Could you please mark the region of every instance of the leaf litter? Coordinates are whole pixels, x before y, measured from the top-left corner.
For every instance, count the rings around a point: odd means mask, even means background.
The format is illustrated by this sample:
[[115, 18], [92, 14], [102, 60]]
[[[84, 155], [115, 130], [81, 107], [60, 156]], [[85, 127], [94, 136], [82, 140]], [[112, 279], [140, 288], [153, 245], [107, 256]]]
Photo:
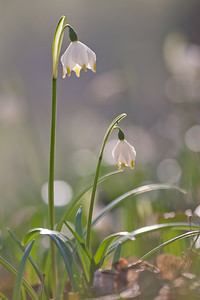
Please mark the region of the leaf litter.
[[94, 273], [93, 292], [95, 297], [87, 299], [100, 300], [128, 299], [145, 300], [186, 300], [188, 299], [193, 300], [200, 299], [200, 254], [194, 250], [189, 250], [188, 253], [183, 255], [183, 258], [170, 254], [159, 254], [156, 258], [155, 265], [148, 262], [139, 260], [130, 264], [125, 258], [120, 258], [114, 265], [114, 271], [110, 270], [103, 270], [99, 269]]

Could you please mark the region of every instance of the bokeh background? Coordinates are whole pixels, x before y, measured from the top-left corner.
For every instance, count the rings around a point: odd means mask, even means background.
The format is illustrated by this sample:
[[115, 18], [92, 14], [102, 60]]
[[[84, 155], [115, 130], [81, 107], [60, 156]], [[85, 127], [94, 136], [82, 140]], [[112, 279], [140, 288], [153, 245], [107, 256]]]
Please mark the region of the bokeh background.
[[[58, 200], [56, 212], [57, 220], [65, 209], [60, 205], [66, 203], [92, 181], [103, 136], [110, 122], [118, 115], [126, 111], [128, 115], [121, 124], [127, 139], [136, 149], [137, 155], [135, 171], [127, 170], [104, 183], [98, 188], [98, 202], [96, 210], [126, 191], [148, 183], [167, 183], [179, 185], [188, 191], [187, 195], [171, 192], [154, 192], [139, 197], [133, 201], [129, 201], [103, 222], [106, 228], [100, 227], [100, 231], [132, 230], [134, 228], [157, 222], [160, 215], [167, 212], [181, 213], [189, 210], [194, 211], [199, 204], [200, 186], [200, 114], [200, 1], [190, 0], [123, 0], [96, 1], [88, 0], [37, 0], [33, 1], [21, 0], [16, 1], [0, 0], [0, 170], [0, 222], [2, 245], [2, 251], [7, 252], [7, 226], [15, 231], [20, 238], [32, 227], [47, 226], [47, 212], [45, 183], [48, 179], [51, 97], [52, 60], [51, 55], [53, 35], [58, 21], [62, 15], [66, 15], [67, 21], [77, 32], [80, 41], [89, 46], [97, 54], [97, 71], [95, 75], [89, 70], [86, 74], [82, 69], [80, 79], [72, 73], [71, 78], [62, 79], [62, 69], [59, 63], [56, 156], [55, 179], [59, 181], [57, 186]], [[112, 149], [117, 139], [117, 132], [113, 132], [107, 144], [101, 175], [116, 169], [111, 154]], [[66, 30], [61, 53], [63, 53], [69, 43], [68, 34]], [[87, 210], [89, 197], [83, 200], [85, 212]]]

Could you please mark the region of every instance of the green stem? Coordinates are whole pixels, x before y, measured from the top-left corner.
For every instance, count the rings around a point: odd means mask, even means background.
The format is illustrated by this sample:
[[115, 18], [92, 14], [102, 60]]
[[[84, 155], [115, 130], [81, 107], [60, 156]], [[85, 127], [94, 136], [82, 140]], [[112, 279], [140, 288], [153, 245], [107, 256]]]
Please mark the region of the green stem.
[[50, 147], [49, 168], [49, 181], [48, 185], [49, 205], [49, 225], [51, 230], [54, 230], [55, 217], [54, 212], [54, 171], [55, 151], [55, 140], [56, 120], [56, 78], [53, 78], [52, 81], [52, 105], [51, 124], [51, 128]]
[[116, 127], [114, 126], [123, 119], [126, 115], [127, 114], [123, 113], [113, 120], [112, 122], [108, 128], [104, 137], [101, 149], [99, 156], [98, 162], [95, 175], [92, 191], [90, 203], [88, 219], [87, 225], [86, 238], [86, 245], [88, 248], [89, 249], [90, 244], [90, 240], [91, 228], [92, 218], [94, 203], [97, 186], [100, 169], [103, 156], [104, 149], [109, 136], [114, 128]]
[[[57, 79], [53, 77], [52, 80], [52, 107], [51, 122], [51, 126], [50, 147], [49, 168], [49, 174], [48, 191], [48, 195], [49, 221], [49, 225], [51, 230], [54, 230], [55, 219], [54, 204], [54, 172], [55, 150], [55, 144], [56, 122], [56, 85]], [[51, 253], [52, 271], [54, 278], [52, 278], [53, 284], [53, 293], [55, 296], [57, 284], [56, 257], [55, 248], [54, 244], [51, 240], [50, 243]]]
[[[67, 220], [68, 216], [70, 215], [73, 210], [75, 206], [87, 192], [91, 189], [92, 189], [93, 185], [94, 184], [92, 184], [80, 193], [77, 197], [72, 200], [67, 208], [67, 210], [62, 218], [58, 223], [56, 227], [57, 232], [58, 231], [61, 231], [64, 221]], [[105, 175], [99, 178], [98, 183], [100, 183], [112, 176], [121, 172], [123, 172], [122, 170], [119, 170], [112, 172]]]

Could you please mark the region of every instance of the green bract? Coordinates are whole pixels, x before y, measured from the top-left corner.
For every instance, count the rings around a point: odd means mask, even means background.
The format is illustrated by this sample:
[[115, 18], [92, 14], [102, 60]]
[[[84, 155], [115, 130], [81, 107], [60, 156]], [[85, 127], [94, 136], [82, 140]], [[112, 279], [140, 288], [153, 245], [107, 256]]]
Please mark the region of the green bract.
[[66, 21], [66, 17], [64, 16], [62, 16], [59, 21], [54, 35], [53, 42], [52, 52], [53, 64], [53, 78], [57, 78], [57, 75], [58, 63], [61, 47], [63, 39], [64, 30]]

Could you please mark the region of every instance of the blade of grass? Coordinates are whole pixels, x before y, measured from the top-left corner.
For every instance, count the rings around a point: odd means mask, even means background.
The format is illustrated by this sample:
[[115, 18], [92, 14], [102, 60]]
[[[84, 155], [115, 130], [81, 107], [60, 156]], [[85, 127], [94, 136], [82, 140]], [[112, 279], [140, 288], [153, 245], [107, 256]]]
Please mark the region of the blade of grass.
[[0, 299], [3, 300], [9, 300], [4, 294], [0, 292]]
[[82, 240], [78, 240], [77, 238], [77, 250], [83, 269], [87, 283], [91, 283], [95, 269], [95, 264], [91, 253], [86, 245], [84, 238], [84, 235], [82, 225], [82, 207], [80, 207], [77, 212], [75, 222], [75, 232], [81, 239]]
[[108, 204], [93, 221], [91, 226], [93, 227], [100, 219], [112, 209], [126, 199], [131, 196], [135, 196], [140, 194], [155, 190], [164, 190], [173, 189], [180, 192], [185, 194], [186, 192], [182, 189], [176, 186], [171, 185], [157, 184], [150, 184], [132, 190], [120, 196]]
[[[31, 299], [38, 299], [37, 295], [33, 289], [28, 282], [24, 279], [22, 279], [22, 283], [24, 286], [28, 294], [30, 295]], [[11, 273], [15, 276], [17, 275], [17, 270], [8, 262], [2, 257], [0, 255], [0, 262], [2, 265], [3, 266]]]
[[121, 248], [122, 244], [120, 242], [117, 246], [115, 251], [114, 254], [112, 262], [112, 266], [111, 270], [114, 271], [115, 271], [115, 268], [113, 267], [115, 262], [116, 262], [120, 259], [121, 253]]
[[98, 248], [94, 257], [95, 264], [96, 264], [99, 269], [103, 263], [105, 257], [108, 249], [111, 244], [113, 241], [114, 240], [122, 236], [127, 238], [128, 239], [134, 240], [135, 238], [134, 236], [127, 232], [120, 232], [113, 234], [105, 238], [101, 243]]
[[[129, 235], [134, 237], [137, 238], [146, 234], [159, 230], [175, 229], [176, 230], [188, 230], [189, 228], [189, 227], [188, 223], [181, 222], [177, 222], [175, 223], [168, 223], [152, 225], [143, 227], [139, 229], [133, 231], [129, 233]], [[120, 243], [125, 243], [130, 239], [126, 237], [122, 237], [113, 242], [110, 246], [108, 250], [107, 255], [111, 253], [117, 246]], [[191, 229], [195, 230], [200, 228], [200, 225], [195, 224], [191, 224]]]
[[144, 260], [145, 259], [157, 251], [166, 246], [178, 240], [193, 236], [194, 235], [199, 235], [200, 231], [192, 231], [185, 233], [167, 241], [161, 244], [150, 251], [141, 257], [140, 260]]
[[[47, 288], [44, 282], [44, 275], [42, 275], [37, 265], [34, 260], [33, 260], [31, 256], [28, 257], [28, 258], [34, 269], [42, 284], [43, 287], [44, 285], [44, 289], [47, 299], [51, 298], [50, 297], [48, 293], [48, 292]], [[26, 248], [25, 248], [14, 234], [9, 228], [8, 231], [10, 235], [22, 251], [24, 252]]]
[[[85, 189], [75, 198], [71, 201], [68, 207], [66, 212], [58, 224], [57, 223], [56, 230], [59, 231], [60, 231], [62, 227], [65, 220], [67, 220], [68, 217], [71, 213], [74, 208], [75, 205], [78, 204], [78, 203], [85, 194], [92, 189], [93, 185], [92, 183], [90, 186], [89, 186]], [[122, 172], [123, 172], [123, 170], [119, 170], [107, 174], [99, 178], [98, 183], [100, 183], [108, 179], [114, 175], [118, 174]]]
[[29, 242], [34, 238], [35, 238], [41, 235], [49, 235], [51, 234], [56, 235], [63, 239], [66, 243], [67, 241], [72, 248], [73, 246], [73, 245], [69, 238], [60, 232], [54, 230], [50, 230], [45, 228], [35, 228], [31, 230], [25, 235], [25, 236], [23, 240], [23, 244], [25, 244]]
[[82, 225], [82, 207], [80, 207], [77, 212], [75, 222], [75, 231], [82, 240], [84, 240], [84, 237]]
[[21, 288], [22, 300], [26, 300], [26, 293], [24, 288], [22, 284]]
[[45, 288], [45, 274], [43, 274], [42, 279], [41, 286], [38, 292], [38, 296], [39, 300], [43, 300], [42, 299], [43, 292]]
[[16, 278], [14, 286], [13, 295], [12, 300], [19, 300], [20, 298], [20, 292], [22, 280], [23, 274], [25, 268], [26, 262], [32, 247], [34, 242], [34, 239], [28, 246], [24, 252], [23, 256], [20, 262], [19, 267]]
[[[63, 277], [59, 278], [59, 286], [57, 291], [57, 295], [63, 295], [65, 290], [66, 282], [67, 277], [68, 279], [68, 274], [66, 269], [65, 269], [62, 274], [62, 276]], [[57, 298], [60, 300], [65, 300], [65, 296], [64, 298]]]
[[27, 234], [24, 239], [24, 242], [26, 242], [37, 235], [46, 235], [50, 237], [57, 247], [63, 259], [71, 281], [72, 287], [75, 290], [77, 290], [79, 286], [80, 280], [80, 274], [74, 257], [69, 247], [66, 242], [68, 242], [68, 238], [64, 235], [58, 231], [41, 228], [36, 228], [27, 233]]
[[35, 238], [40, 235], [41, 230], [43, 230], [43, 228], [35, 228], [29, 231], [28, 232], [25, 236], [22, 243], [23, 243], [23, 245], [27, 244], [29, 241]]
[[64, 223], [67, 227], [77, 240], [81, 246], [84, 250], [90, 260], [94, 259], [92, 257], [92, 255], [87, 247], [86, 248], [85, 242], [79, 235], [76, 231], [74, 231], [70, 225], [65, 221], [64, 222]]
[[69, 277], [72, 285], [72, 289], [73, 291], [77, 291], [79, 287], [80, 279], [80, 275], [77, 264], [76, 263], [71, 251], [68, 245], [60, 238], [56, 235], [50, 234], [49, 235], [55, 244], [59, 251], [64, 261], [68, 274]]

